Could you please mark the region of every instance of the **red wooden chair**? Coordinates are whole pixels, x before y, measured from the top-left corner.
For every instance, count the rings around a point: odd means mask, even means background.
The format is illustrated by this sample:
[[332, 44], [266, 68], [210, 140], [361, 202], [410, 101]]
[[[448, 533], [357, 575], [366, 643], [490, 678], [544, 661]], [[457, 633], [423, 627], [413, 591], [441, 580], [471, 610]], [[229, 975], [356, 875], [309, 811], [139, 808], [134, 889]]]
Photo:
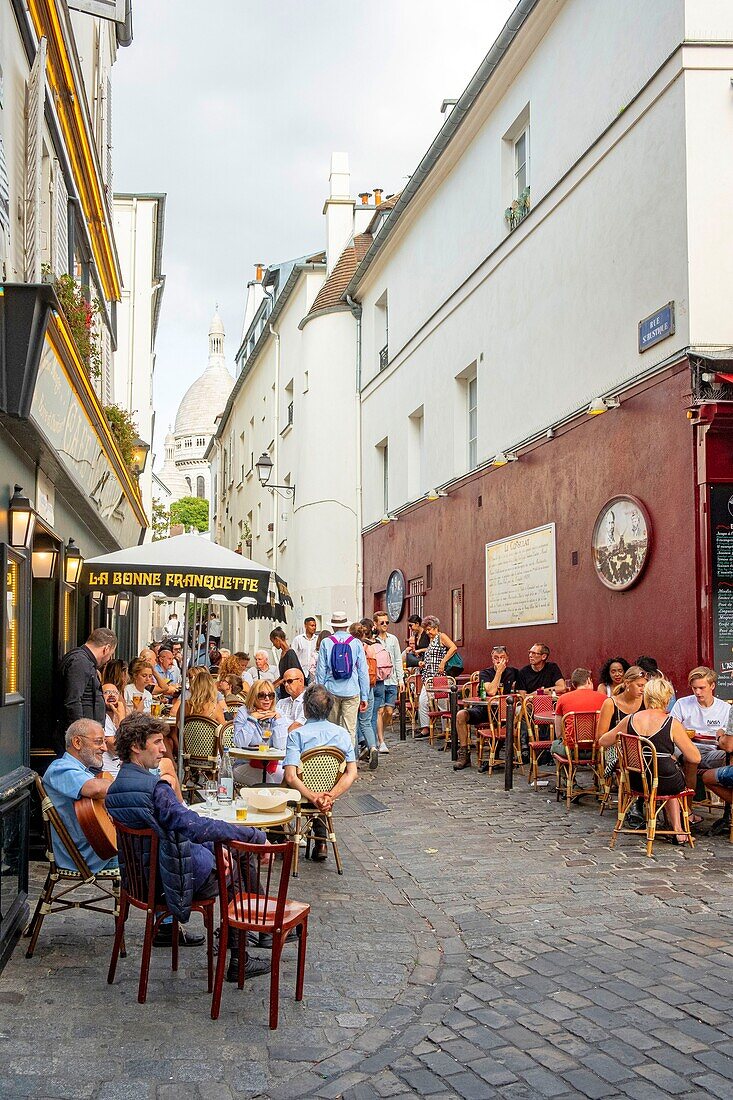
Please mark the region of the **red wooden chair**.
[[550, 776], [552, 772], [539, 772], [539, 760], [543, 753], [549, 754], [554, 736], [555, 701], [550, 694], [534, 694], [524, 697], [520, 723], [524, 723], [528, 736], [528, 744], [530, 756], [528, 779], [528, 783], [538, 789], [538, 779]]
[[[280, 959], [283, 945], [291, 929], [297, 929], [298, 941], [297, 973], [295, 1000], [302, 1001], [303, 991], [308, 917], [311, 909], [308, 904], [287, 900], [293, 844], [287, 843], [264, 846], [235, 841], [216, 842], [216, 855], [219, 880], [221, 921], [216, 975], [210, 1016], [216, 1020], [219, 1015], [226, 960], [226, 953], [230, 931], [238, 936], [239, 962], [238, 987], [242, 990], [245, 973], [247, 932], [264, 933], [272, 935], [272, 955], [270, 985], [269, 1028], [275, 1030], [278, 1024]], [[272, 879], [276, 856], [283, 858], [279, 882], [276, 887]]]
[[[597, 712], [586, 713], [578, 712], [569, 712], [563, 716], [563, 743], [565, 755], [553, 754], [556, 764], [556, 797], [558, 802], [563, 795], [566, 800], [566, 808], [569, 809], [573, 800], [588, 794], [597, 795], [596, 748], [596, 730], [599, 716]], [[580, 770], [590, 770], [594, 778], [594, 786], [590, 789], [576, 786], [576, 778]]]
[[437, 701], [448, 703], [451, 689], [455, 688], [455, 679], [448, 676], [435, 675], [432, 679], [432, 684], [428, 691], [429, 707], [428, 711], [429, 723], [429, 744], [433, 745], [435, 738], [435, 723], [443, 721], [444, 751], [450, 743], [451, 727], [450, 709], [441, 710]]
[[[658, 763], [656, 748], [649, 739], [630, 734], [618, 734], [617, 741], [620, 773], [617, 820], [609, 846], [614, 848], [619, 833], [642, 835], [646, 837], [646, 855], [652, 856], [654, 839], [658, 836], [676, 835], [673, 829], [658, 829], [657, 824], [658, 816], [672, 798], [679, 798], [683, 833], [687, 835], [690, 847], [694, 847], [694, 839], [690, 829], [689, 808], [695, 792], [690, 787], [675, 795], [662, 795], [658, 793]], [[643, 829], [624, 828], [624, 821], [631, 804], [639, 797], [643, 798], [646, 822]], [[631, 782], [634, 775], [638, 777], [636, 783]]]
[[[145, 1004], [153, 939], [163, 919], [171, 915], [158, 888], [158, 837], [153, 829], [131, 829], [115, 820], [122, 879], [120, 906], [107, 981], [111, 985], [115, 976], [117, 961], [124, 934], [125, 925], [131, 905], [145, 912], [146, 918], [137, 1002]], [[208, 993], [213, 989], [213, 938], [215, 898], [195, 900], [191, 909], [202, 914], [207, 935]], [[178, 970], [178, 921], [174, 918], [172, 928], [172, 971]]]

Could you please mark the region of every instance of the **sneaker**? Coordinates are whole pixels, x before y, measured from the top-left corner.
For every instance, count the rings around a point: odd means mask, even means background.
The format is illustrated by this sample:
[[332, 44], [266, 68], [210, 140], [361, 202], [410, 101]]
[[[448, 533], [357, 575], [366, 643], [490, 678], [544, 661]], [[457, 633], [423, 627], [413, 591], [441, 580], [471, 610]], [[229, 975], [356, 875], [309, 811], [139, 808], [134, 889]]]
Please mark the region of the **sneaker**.
[[369, 747], [365, 745], [360, 751], [358, 758], [359, 762], [365, 761], [370, 758], [370, 751]]
[[[153, 947], [166, 947], [172, 945], [173, 937], [173, 927], [172, 923], [161, 925], [153, 940]], [[201, 946], [204, 942], [204, 935], [191, 932], [179, 926], [178, 935], [179, 946], [185, 946], [196, 947]]]
[[382, 742], [379, 746], [377, 750], [379, 754], [388, 754], [390, 750], [387, 745], [386, 742]]
[[378, 768], [379, 762], [379, 756], [377, 748], [371, 748], [369, 754], [369, 770], [374, 771]]
[[[265, 958], [260, 958], [248, 955], [245, 964], [245, 969], [244, 976], [245, 980], [265, 974], [269, 972], [271, 968], [270, 960]], [[232, 983], [238, 982], [238, 957], [231, 954], [226, 974], [226, 981]]]

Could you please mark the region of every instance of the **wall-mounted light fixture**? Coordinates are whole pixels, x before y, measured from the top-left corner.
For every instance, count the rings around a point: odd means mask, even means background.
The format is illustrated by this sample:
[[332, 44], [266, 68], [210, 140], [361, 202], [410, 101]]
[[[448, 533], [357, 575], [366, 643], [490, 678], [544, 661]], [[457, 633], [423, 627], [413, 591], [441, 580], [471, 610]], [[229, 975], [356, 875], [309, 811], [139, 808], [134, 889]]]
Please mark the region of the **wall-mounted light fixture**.
[[600, 397], [593, 400], [588, 407], [586, 411], [587, 415], [594, 416], [600, 415], [609, 411], [620, 407], [620, 401], [618, 397], [608, 397], [604, 398]]
[[108, 594], [105, 600], [106, 609], [109, 613], [113, 613], [117, 605], [118, 597], [118, 593]]
[[133, 443], [132, 452], [132, 466], [135, 473], [138, 477], [143, 473], [146, 463], [148, 454], [150, 450], [150, 446], [139, 437], [136, 437]]
[[32, 575], [34, 579], [53, 579], [59, 554], [57, 543], [48, 534], [40, 533], [35, 537], [31, 554]]
[[64, 564], [64, 578], [67, 584], [75, 585], [78, 581], [79, 576], [83, 562], [83, 558], [73, 538], [69, 538], [68, 543], [65, 549]]
[[117, 609], [120, 616], [126, 616], [128, 612], [131, 599], [130, 595], [127, 593], [122, 593], [119, 597]]
[[394, 514], [385, 513], [381, 518], [379, 522], [382, 525], [387, 525], [392, 522], [396, 522], [397, 518]]
[[517, 454], [513, 452], [500, 452], [495, 455], [490, 464], [493, 467], [501, 467], [518, 460]]
[[270, 485], [269, 482], [272, 475], [273, 467], [273, 462], [269, 455], [264, 451], [255, 465], [260, 485], [281, 496], [286, 498], [289, 496], [294, 502], [295, 496], [295, 485]]
[[429, 501], [434, 501], [441, 498], [447, 497], [448, 493], [444, 490], [440, 490], [432, 488], [427, 491], [425, 495], [425, 499]]
[[9, 541], [14, 548], [25, 549], [29, 548], [32, 539], [35, 522], [35, 512], [30, 503], [29, 499], [23, 495], [23, 488], [16, 483], [13, 495], [10, 499], [8, 509]]

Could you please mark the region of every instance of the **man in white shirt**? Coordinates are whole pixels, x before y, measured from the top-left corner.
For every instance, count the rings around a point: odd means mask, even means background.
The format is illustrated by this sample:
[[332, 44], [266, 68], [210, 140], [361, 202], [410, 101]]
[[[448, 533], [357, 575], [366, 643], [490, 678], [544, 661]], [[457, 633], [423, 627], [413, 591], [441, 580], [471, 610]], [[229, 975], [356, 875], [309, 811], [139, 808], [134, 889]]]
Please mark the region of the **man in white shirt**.
[[688, 682], [693, 694], [677, 700], [670, 713], [687, 729], [713, 738], [708, 744], [697, 743], [701, 756], [700, 768], [705, 769], [718, 768], [725, 764], [725, 752], [716, 747], [716, 738], [726, 731], [732, 706], [723, 700], [717, 699], [714, 694], [717, 678], [716, 671], [704, 666], [698, 666], [689, 673]]
[[384, 701], [377, 712], [376, 717], [376, 731], [378, 743], [378, 750], [380, 754], [388, 753], [389, 749], [384, 739], [384, 728], [391, 725], [393, 709], [396, 704], [399, 694], [403, 689], [404, 679], [401, 650], [398, 638], [394, 635], [388, 632], [389, 618], [385, 612], [377, 612], [374, 617], [374, 623], [378, 640], [386, 650], [392, 663], [392, 672], [384, 682]]
[[251, 687], [257, 679], [265, 680], [274, 683], [277, 678], [277, 669], [270, 665], [268, 652], [264, 650], [258, 650], [255, 654], [255, 665], [244, 673], [243, 678], [243, 683]]
[[303, 698], [305, 690], [305, 681], [303, 673], [300, 669], [291, 668], [285, 671], [282, 681], [282, 685], [287, 693], [287, 697], [277, 702], [277, 708], [281, 715], [287, 718], [290, 723], [288, 732], [304, 724], [305, 720], [303, 709]]
[[302, 669], [307, 677], [313, 655], [315, 652], [317, 641], [317, 625], [315, 617], [309, 616], [304, 621], [304, 632], [295, 636], [292, 641], [292, 647], [296, 654]]

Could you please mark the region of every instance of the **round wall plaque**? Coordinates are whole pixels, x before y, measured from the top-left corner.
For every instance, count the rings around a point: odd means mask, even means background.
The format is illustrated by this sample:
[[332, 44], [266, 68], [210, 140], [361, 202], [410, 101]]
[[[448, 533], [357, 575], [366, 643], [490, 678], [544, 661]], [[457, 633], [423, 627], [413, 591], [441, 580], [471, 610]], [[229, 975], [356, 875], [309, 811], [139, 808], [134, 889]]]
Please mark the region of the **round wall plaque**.
[[634, 585], [640, 578], [648, 561], [651, 545], [652, 530], [649, 515], [643, 504], [635, 497], [619, 495], [606, 502], [599, 513], [594, 526], [592, 541], [592, 555], [595, 569], [600, 580], [605, 586], [615, 591], [623, 591]]
[[399, 570], [393, 570], [389, 577], [386, 588], [386, 610], [390, 621], [394, 623], [398, 622], [402, 616], [405, 598], [406, 584], [404, 574]]

